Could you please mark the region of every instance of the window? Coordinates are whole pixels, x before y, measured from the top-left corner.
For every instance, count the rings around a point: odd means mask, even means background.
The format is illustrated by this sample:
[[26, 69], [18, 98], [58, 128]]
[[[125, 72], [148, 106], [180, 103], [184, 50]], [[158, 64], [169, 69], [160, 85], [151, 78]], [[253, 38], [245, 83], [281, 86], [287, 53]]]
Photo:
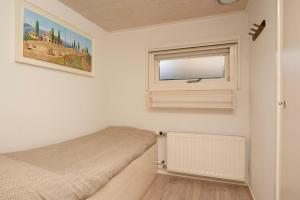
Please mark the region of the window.
[[[149, 51], [149, 75], [148, 79], [149, 103], [150, 107], [156, 107], [155, 105], [165, 105], [157, 107], [172, 107], [172, 102], [176, 101], [176, 107], [189, 107], [192, 103], [194, 107], [209, 107], [213, 108], [218, 107], [225, 108], [233, 108], [233, 100], [234, 92], [237, 88], [237, 70], [238, 58], [237, 54], [238, 50], [238, 41], [230, 41], [221, 43], [206, 45], [187, 46], [176, 48], [167, 48]], [[159, 99], [168, 99], [168, 102], [161, 103], [163, 100], [159, 103]], [[206, 102], [205, 105], [200, 103], [196, 106], [197, 102], [202, 102]], [[226, 105], [220, 101], [224, 101], [224, 96], [226, 100]], [[182, 98], [182, 106], [179, 105]], [[193, 99], [193, 103], [189, 102]], [[153, 102], [156, 98], [156, 103]]]
[[226, 66], [225, 65], [225, 55], [213, 55], [211, 56], [200, 56], [196, 57], [178, 58], [172, 59], [160, 60], [159, 67], [160, 72], [159, 77], [160, 81], [163, 80], [186, 80], [192, 83], [192, 79], [200, 80], [209, 79], [222, 79], [226, 78], [225, 71]]

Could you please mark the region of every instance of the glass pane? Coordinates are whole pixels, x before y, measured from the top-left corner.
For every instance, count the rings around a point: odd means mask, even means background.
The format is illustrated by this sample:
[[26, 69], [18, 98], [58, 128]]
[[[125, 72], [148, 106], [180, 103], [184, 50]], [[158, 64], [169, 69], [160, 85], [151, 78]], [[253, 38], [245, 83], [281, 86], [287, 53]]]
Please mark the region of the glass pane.
[[163, 60], [160, 61], [160, 80], [178, 80], [201, 79], [214, 79], [225, 78], [225, 55], [219, 56], [209, 56], [205, 57], [185, 58], [181, 59]]

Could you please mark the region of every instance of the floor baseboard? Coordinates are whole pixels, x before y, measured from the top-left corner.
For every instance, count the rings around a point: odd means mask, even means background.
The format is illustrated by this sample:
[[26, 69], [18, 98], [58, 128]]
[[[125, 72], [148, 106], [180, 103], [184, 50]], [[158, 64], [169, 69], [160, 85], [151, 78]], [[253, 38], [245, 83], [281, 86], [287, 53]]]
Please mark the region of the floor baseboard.
[[175, 176], [185, 178], [201, 180], [205, 181], [216, 182], [230, 184], [237, 185], [250, 186], [247, 183], [241, 182], [232, 181], [223, 179], [212, 178], [208, 177], [199, 176], [179, 173], [175, 173], [169, 172], [163, 169], [158, 169], [157, 173], [160, 174], [164, 175]]

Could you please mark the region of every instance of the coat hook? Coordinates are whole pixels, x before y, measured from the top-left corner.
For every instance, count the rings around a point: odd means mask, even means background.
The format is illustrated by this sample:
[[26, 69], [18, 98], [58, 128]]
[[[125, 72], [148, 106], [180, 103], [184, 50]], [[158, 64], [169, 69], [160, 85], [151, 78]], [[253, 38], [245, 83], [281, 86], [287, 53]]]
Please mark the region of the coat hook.
[[249, 32], [249, 36], [250, 35], [252, 36], [252, 40], [255, 41], [264, 29], [266, 25], [266, 21], [264, 20], [263, 20], [260, 25], [259, 25], [255, 23], [253, 24], [256, 28], [257, 26], [257, 29], [251, 28], [251, 32]]

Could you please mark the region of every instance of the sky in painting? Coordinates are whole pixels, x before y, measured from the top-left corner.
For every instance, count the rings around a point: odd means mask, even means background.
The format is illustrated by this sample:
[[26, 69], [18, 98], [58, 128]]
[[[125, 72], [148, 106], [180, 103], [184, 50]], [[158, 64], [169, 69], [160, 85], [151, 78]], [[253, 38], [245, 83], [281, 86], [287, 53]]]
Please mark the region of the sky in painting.
[[76, 43], [76, 45], [79, 41], [81, 49], [82, 48], [88, 48], [89, 52], [92, 52], [92, 41], [87, 38], [79, 34], [74, 32], [67, 28], [37, 13], [32, 11], [25, 7], [24, 12], [24, 23], [30, 24], [34, 29], [35, 25], [35, 24], [37, 20], [39, 21], [39, 25], [40, 29], [47, 32], [54, 28], [55, 35], [57, 36], [58, 32], [59, 29], [60, 31], [62, 40], [69, 43], [70, 44], [72, 44], [75, 39]]

